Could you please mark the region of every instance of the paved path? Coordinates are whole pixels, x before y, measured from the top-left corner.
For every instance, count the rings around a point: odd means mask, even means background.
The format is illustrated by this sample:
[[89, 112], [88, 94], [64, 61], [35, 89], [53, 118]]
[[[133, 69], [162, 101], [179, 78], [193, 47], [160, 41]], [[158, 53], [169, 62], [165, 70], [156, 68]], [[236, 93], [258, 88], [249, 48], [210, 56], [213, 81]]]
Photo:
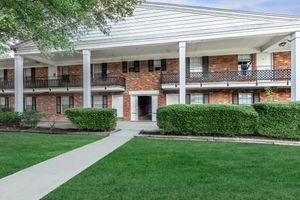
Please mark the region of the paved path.
[[[124, 130], [113, 134], [108, 137], [96, 142], [74, 150], [61, 155], [16, 173], [10, 176], [0, 179], [0, 200], [31, 200], [40, 199], [67, 181], [92, 165], [116, 149], [130, 140], [140, 132], [139, 128], [133, 124], [126, 126], [126, 124], [122, 124]], [[150, 127], [155, 126], [152, 123]]]

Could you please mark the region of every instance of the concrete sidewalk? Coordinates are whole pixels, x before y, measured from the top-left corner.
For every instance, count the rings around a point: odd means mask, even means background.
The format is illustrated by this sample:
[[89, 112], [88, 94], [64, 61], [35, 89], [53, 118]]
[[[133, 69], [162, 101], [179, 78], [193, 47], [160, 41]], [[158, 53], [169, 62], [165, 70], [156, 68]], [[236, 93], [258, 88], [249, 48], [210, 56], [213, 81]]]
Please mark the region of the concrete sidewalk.
[[135, 127], [127, 126], [127, 130], [124, 126], [124, 130], [113, 134], [108, 137], [96, 142], [74, 150], [28, 168], [18, 172], [10, 176], [0, 179], [0, 200], [31, 200], [40, 199], [64, 183], [92, 165], [116, 149], [130, 140], [141, 131]]

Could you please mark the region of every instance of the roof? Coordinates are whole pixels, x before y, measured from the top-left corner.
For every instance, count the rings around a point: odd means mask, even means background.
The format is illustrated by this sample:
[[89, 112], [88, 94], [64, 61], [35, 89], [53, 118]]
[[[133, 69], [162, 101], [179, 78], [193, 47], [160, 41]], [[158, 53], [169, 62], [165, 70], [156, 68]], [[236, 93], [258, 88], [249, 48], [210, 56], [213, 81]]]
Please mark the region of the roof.
[[[148, 45], [164, 43], [170, 43], [182, 41], [201, 41], [221, 38], [232, 37], [250, 36], [272, 34], [290, 34], [291, 32], [300, 31], [300, 17], [294, 16], [271, 14], [231, 10], [226, 9], [212, 8], [153, 2], [145, 2], [138, 6], [133, 15], [120, 22], [115, 24], [111, 24], [112, 27], [110, 36], [105, 35], [99, 30], [93, 30], [80, 37], [78, 41], [74, 41], [77, 50], [88, 49], [102, 49], [114, 47], [141, 45]], [[27, 53], [32, 53], [39, 51], [32, 42], [26, 42], [18, 45], [18, 52]]]

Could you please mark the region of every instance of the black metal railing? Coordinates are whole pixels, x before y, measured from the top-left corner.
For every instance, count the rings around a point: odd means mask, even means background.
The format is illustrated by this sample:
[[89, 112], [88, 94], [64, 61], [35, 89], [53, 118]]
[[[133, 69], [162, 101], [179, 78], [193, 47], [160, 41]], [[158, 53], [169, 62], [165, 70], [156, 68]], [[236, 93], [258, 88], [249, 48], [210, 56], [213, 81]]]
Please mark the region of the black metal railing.
[[[291, 70], [289, 69], [280, 69], [278, 70], [266, 70], [244, 71], [236, 71], [214, 72], [199, 72], [188, 73], [186, 76], [186, 81], [187, 83], [208, 82], [220, 82], [251, 81], [258, 81], [262, 80], [279, 81], [291, 80]], [[179, 83], [179, 74], [177, 73], [162, 73], [161, 78], [161, 84], [164, 84]]]
[[[44, 78], [28, 77], [24, 78], [24, 88], [48, 88], [69, 87], [82, 87], [83, 85], [83, 80], [82, 76], [63, 76], [59, 77], [50, 77]], [[102, 77], [96, 77], [92, 78], [92, 86], [120, 86], [125, 87], [125, 78], [121, 77], [116, 77], [104, 76]], [[8, 81], [0, 80], [0, 89], [5, 90], [10, 89], [14, 89], [14, 81]]]

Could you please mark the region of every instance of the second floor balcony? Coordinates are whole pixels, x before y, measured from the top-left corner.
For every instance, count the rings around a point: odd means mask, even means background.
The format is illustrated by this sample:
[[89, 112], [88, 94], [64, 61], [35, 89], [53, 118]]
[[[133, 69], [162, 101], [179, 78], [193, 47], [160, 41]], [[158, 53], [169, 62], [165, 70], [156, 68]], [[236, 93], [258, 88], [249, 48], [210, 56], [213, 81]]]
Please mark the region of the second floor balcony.
[[[192, 87], [193, 85], [199, 87], [208, 87], [215, 88], [233, 87], [237, 86], [242, 87], [253, 86], [257, 87], [262, 86], [260, 87], [267, 86], [289, 86], [291, 78], [291, 69], [280, 69], [276, 70], [257, 70], [249, 71], [251, 70], [243, 71], [236, 71], [214, 72], [206, 72], [186, 73], [186, 84]], [[161, 76], [161, 82], [163, 89], [173, 89], [178, 86], [180, 77], [178, 73], [163, 73]]]
[[[82, 88], [83, 84], [83, 80], [82, 76], [75, 76], [63, 75], [65, 76], [56, 77], [38, 78], [32, 77], [28, 77], [24, 78], [24, 89], [54, 89], [54, 90], [58, 88]], [[102, 77], [96, 76], [98, 77], [92, 77], [91, 80], [91, 86], [94, 88], [105, 88], [105, 90], [109, 89], [110, 88], [125, 88], [125, 78], [116, 76], [100, 76]], [[0, 83], [0, 89], [5, 90], [10, 90], [14, 89], [14, 81], [10, 80], [1, 80]]]

